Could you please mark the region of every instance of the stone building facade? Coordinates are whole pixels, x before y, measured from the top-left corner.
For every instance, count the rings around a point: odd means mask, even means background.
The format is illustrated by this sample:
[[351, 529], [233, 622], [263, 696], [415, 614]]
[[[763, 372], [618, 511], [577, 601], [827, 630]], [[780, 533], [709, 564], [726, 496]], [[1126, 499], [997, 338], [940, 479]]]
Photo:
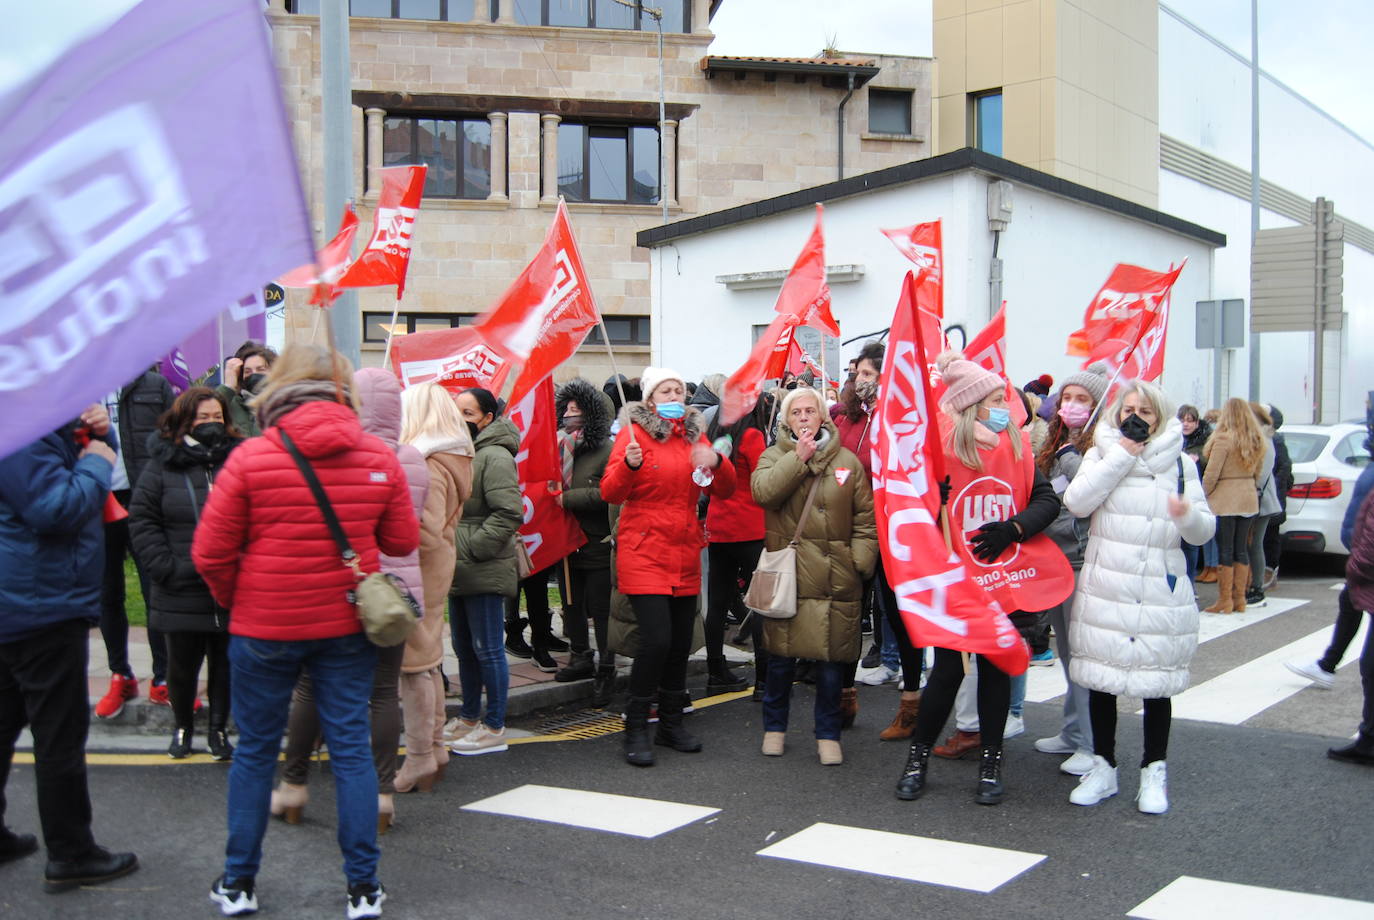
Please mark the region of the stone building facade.
[[[501, 0], [472, 2], [428, 0], [433, 13], [466, 22], [362, 17], [354, 0], [350, 42], [354, 111], [355, 198], [365, 227], [376, 201], [375, 166], [428, 161], [430, 183], [417, 225], [400, 327], [417, 330], [466, 322], [492, 305], [541, 244], [560, 194], [566, 197], [586, 268], [618, 355], [629, 374], [651, 360], [649, 251], [635, 246], [637, 231], [666, 222], [658, 186], [665, 188], [669, 222], [833, 181], [840, 172], [851, 175], [930, 156], [931, 60], [850, 53], [802, 60], [709, 57], [710, 16], [722, 0], [668, 0], [683, 7], [663, 36], [666, 169], [659, 170], [659, 39], [648, 19], [637, 28], [597, 28], [593, 16], [621, 15], [611, 0]], [[303, 178], [320, 238], [326, 238], [321, 197], [323, 170], [319, 19], [310, 0], [272, 0], [267, 13]], [[395, 292], [388, 288], [359, 292], [364, 321], [363, 363], [378, 364]], [[589, 344], [559, 374], [605, 379], [609, 368], [603, 347]], [[288, 308], [287, 337], [310, 336], [317, 325], [311, 308], [294, 295]], [[428, 6], [421, 0], [366, 0], [367, 11], [396, 13]], [[574, 21], [583, 9], [582, 27], [541, 23]]]

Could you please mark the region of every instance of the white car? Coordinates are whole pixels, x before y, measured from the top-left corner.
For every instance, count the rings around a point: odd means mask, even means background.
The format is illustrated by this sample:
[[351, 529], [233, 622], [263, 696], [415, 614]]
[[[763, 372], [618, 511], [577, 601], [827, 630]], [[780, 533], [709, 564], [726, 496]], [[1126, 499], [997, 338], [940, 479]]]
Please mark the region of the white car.
[[1340, 531], [1355, 482], [1371, 458], [1364, 445], [1368, 433], [1364, 423], [1345, 422], [1329, 425], [1286, 425], [1281, 428], [1292, 462], [1294, 482], [1287, 499], [1287, 519], [1281, 527], [1284, 551], [1348, 554], [1348, 548], [1341, 542]]

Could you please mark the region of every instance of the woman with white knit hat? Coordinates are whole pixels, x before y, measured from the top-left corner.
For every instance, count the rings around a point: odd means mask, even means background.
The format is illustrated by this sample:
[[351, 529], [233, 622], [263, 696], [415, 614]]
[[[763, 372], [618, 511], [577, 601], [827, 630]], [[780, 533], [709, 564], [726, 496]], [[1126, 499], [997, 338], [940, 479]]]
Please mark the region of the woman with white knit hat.
[[631, 669], [624, 744], [627, 763], [652, 767], [654, 754], [648, 730], [649, 705], [658, 697], [659, 724], [653, 742], [689, 754], [703, 747], [683, 726], [683, 711], [689, 699], [686, 689], [686, 666], [691, 647], [701, 582], [700, 555], [706, 543], [696, 509], [703, 489], [720, 499], [732, 495], [736, 485], [734, 466], [713, 449], [705, 436], [706, 425], [699, 410], [685, 405], [686, 389], [682, 375], [668, 368], [646, 367], [640, 379], [644, 400], [627, 403], [601, 485], [604, 500], [621, 507], [615, 539], [617, 590], [629, 598], [639, 632], [639, 648]]
[[[954, 352], [945, 352], [936, 361], [947, 389], [939, 404], [946, 417], [941, 423], [947, 471], [956, 500], [949, 505], [950, 525], [959, 540], [967, 532], [972, 556], [992, 565], [1014, 543], [1020, 543], [1039, 533], [1057, 517], [1060, 504], [1048, 480], [1032, 466], [1026, 470], [1030, 457], [1029, 436], [1011, 425], [1005, 397], [1006, 385], [1003, 379]], [[933, 667], [927, 680], [905, 769], [895, 789], [898, 799], [911, 800], [923, 794], [931, 751], [950, 713], [964, 675], [960, 652], [936, 647]], [[981, 727], [981, 759], [975, 801], [987, 805], [999, 804], [1004, 794], [1001, 778], [1002, 740], [1010, 703], [1010, 677], [981, 654], [977, 666], [979, 720]], [[1010, 494], [998, 496], [999, 502], [968, 502], [991, 516], [982, 521], [961, 513], [960, 492], [995, 476], [1003, 478]], [[1008, 611], [1015, 623], [1018, 612]]]

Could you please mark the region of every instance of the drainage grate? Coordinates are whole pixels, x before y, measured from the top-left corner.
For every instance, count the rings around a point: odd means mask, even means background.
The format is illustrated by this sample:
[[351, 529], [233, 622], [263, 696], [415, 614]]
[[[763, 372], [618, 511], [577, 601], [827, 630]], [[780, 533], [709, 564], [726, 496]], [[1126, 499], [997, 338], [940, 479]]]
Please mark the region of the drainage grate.
[[595, 711], [577, 713], [553, 717], [543, 721], [534, 728], [534, 735], [539, 736], [555, 735], [560, 740], [579, 740], [590, 739], [616, 733], [623, 729], [623, 720], [618, 714]]

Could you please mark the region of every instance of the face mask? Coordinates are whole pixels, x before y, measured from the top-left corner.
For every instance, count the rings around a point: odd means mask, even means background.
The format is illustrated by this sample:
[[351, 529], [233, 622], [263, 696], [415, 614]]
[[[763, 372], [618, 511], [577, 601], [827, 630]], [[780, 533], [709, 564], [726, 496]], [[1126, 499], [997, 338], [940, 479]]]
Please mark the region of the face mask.
[[1138, 443], [1146, 441], [1150, 433], [1150, 425], [1135, 414], [1131, 414], [1120, 423], [1120, 430], [1123, 436]]
[[565, 416], [562, 420], [562, 426], [564, 430], [570, 433], [580, 431], [584, 425], [584, 417], [580, 416]]
[[867, 402], [875, 397], [877, 390], [877, 381], [863, 381], [855, 383], [854, 388], [855, 394], [861, 401]]
[[471, 436], [474, 441], [478, 438], [481, 430], [475, 422], [467, 421], [467, 426]]
[[1092, 408], [1080, 403], [1064, 404], [1059, 407], [1058, 414], [1062, 421], [1071, 429], [1080, 429], [1086, 424], [1092, 413]]
[[227, 428], [223, 423], [207, 422], [195, 426], [191, 431], [191, 435], [197, 442], [210, 446], [214, 446], [224, 441], [227, 437]]
[[985, 420], [980, 420], [983, 425], [995, 433], [999, 433], [1008, 427], [1010, 420], [1010, 414], [1008, 409], [1000, 408], [989, 408], [989, 418]]
[[680, 402], [665, 402], [655, 404], [656, 411], [660, 418], [671, 420], [675, 420], [682, 419], [685, 415], [685, 405]]
[[242, 385], [243, 392], [247, 395], [251, 396], [257, 393], [267, 378], [267, 374], [263, 373], [256, 373], [250, 375], [243, 380]]

